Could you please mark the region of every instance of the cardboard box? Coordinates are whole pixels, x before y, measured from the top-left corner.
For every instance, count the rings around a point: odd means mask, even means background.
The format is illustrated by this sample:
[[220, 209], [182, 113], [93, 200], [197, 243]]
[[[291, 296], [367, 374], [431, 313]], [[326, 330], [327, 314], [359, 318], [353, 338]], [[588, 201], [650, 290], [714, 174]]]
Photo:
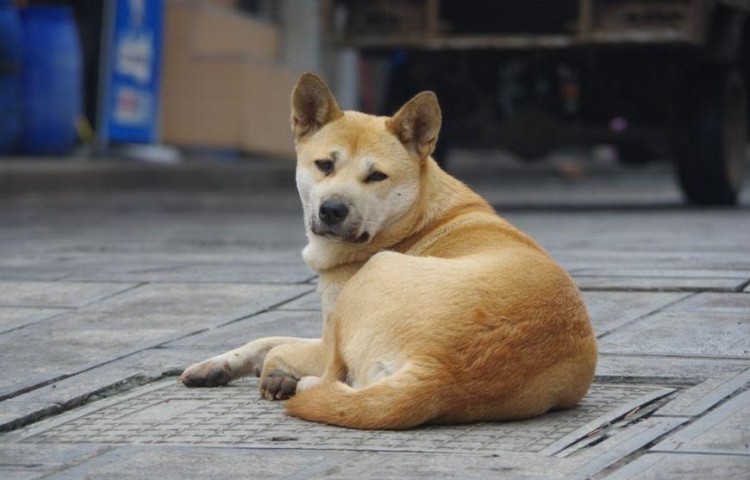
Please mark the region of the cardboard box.
[[262, 60], [274, 62], [278, 59], [280, 36], [276, 27], [234, 10], [218, 8], [203, 8], [194, 16], [192, 54], [197, 55], [207, 55], [218, 56], [223, 55], [241, 57], [257, 61]]
[[[238, 0], [202, 0], [203, 2], [213, 4], [219, 6], [223, 8], [232, 9], [236, 7], [237, 1]], [[196, 0], [199, 1], [201, 0]]]
[[238, 148], [244, 151], [292, 158], [294, 153], [290, 122], [290, 93], [299, 73], [284, 67], [276, 61], [279, 41], [277, 30], [272, 26], [255, 20], [239, 13], [196, 2], [173, 0], [167, 2], [162, 91], [162, 139], [166, 143], [182, 147]]

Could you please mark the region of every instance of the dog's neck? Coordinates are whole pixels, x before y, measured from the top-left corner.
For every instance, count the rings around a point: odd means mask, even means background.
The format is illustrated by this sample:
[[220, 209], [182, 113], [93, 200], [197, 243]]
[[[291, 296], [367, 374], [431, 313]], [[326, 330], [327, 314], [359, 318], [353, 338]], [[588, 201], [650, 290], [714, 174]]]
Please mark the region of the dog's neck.
[[378, 233], [368, 245], [355, 245], [333, 240], [307, 232], [309, 242], [303, 251], [303, 258], [309, 267], [322, 275], [331, 270], [344, 267], [348, 269], [354, 264], [362, 264], [377, 252], [389, 249], [403, 251], [439, 226], [465, 212], [476, 211], [492, 212], [492, 208], [479, 196], [462, 183], [442, 170], [432, 158], [428, 158], [423, 167], [420, 193], [412, 208], [402, 217], [391, 225], [385, 231]]

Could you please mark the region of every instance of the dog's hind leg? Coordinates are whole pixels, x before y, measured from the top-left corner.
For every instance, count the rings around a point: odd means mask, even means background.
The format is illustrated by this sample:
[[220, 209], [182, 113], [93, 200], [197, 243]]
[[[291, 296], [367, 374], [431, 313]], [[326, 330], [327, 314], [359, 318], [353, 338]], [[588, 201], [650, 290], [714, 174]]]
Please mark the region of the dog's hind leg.
[[181, 374], [180, 381], [188, 387], [212, 387], [224, 385], [236, 379], [253, 374], [260, 376], [267, 354], [276, 347], [288, 344], [299, 345], [320, 345], [320, 339], [307, 339], [292, 337], [268, 337], [252, 341], [238, 348], [190, 366]]

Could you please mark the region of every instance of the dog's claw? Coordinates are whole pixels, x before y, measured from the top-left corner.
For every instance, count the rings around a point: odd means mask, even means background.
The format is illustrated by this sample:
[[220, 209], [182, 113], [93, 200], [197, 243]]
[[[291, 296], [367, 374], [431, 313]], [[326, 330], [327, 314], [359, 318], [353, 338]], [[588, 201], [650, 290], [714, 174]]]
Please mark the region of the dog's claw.
[[260, 387], [260, 392], [262, 397], [268, 400], [285, 400], [291, 397], [295, 392], [299, 378], [288, 373], [282, 370], [273, 370], [261, 378]]

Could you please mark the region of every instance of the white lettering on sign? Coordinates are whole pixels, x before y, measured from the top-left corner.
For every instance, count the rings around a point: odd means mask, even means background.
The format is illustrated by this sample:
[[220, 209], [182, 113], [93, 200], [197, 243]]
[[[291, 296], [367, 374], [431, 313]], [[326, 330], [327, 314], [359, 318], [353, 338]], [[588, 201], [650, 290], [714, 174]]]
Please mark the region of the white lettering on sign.
[[151, 62], [153, 55], [153, 45], [151, 33], [133, 33], [131, 34], [122, 35], [119, 39], [116, 52], [116, 71], [120, 74], [131, 77], [141, 83], [147, 83], [151, 77]]

